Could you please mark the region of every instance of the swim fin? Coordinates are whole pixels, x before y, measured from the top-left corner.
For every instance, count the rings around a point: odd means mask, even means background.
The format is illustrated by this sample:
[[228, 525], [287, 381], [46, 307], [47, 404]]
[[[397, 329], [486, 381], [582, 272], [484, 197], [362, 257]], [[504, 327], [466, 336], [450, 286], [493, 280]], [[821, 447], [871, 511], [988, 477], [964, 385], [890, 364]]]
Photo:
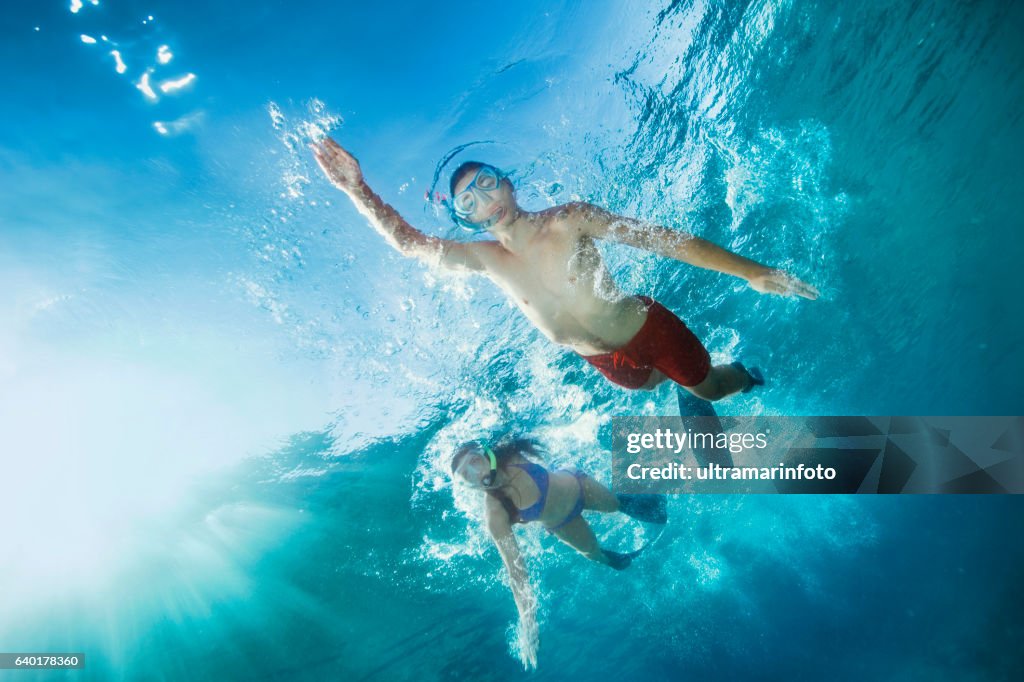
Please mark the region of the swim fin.
[[[617, 552], [602, 548], [603, 552], [608, 559], [608, 565], [617, 570], [623, 570], [629, 567], [634, 559], [649, 547], [660, 539], [665, 529], [665, 525], [662, 525], [655, 537], [646, 541], [643, 546], [636, 550], [626, 553]], [[635, 496], [638, 497], [656, 497], [661, 499], [661, 506], [664, 514], [664, 496]], [[664, 518], [667, 520], [667, 513]]]
[[616, 494], [619, 504], [620, 511], [642, 522], [661, 524], [667, 523], [668, 518], [666, 506], [666, 498], [662, 495], [628, 495]]
[[[710, 429], [715, 433], [723, 433], [724, 429], [711, 402], [697, 397], [682, 387], [677, 385], [677, 397], [681, 417], [701, 417], [710, 418], [705, 422], [705, 427]], [[731, 455], [727, 450], [701, 445], [693, 448], [693, 454], [701, 467], [707, 467], [713, 463], [723, 467], [733, 467], [734, 465]]]
[[627, 553], [620, 553], [605, 549], [602, 550], [609, 560], [608, 566], [616, 570], [623, 570], [627, 568], [631, 565], [633, 559], [640, 554], [640, 550]]
[[718, 416], [711, 402], [698, 397], [694, 395], [680, 386], [676, 386], [677, 392], [677, 398], [681, 417], [716, 417]]

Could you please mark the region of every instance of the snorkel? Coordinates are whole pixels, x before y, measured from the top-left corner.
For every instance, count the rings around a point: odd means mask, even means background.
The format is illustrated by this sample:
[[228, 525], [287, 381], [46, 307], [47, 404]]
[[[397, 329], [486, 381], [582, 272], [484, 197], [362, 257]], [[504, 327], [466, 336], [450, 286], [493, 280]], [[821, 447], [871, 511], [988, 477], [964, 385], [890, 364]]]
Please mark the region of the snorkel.
[[482, 144], [493, 144], [493, 141], [487, 140], [460, 145], [445, 155], [435, 168], [431, 185], [424, 193], [424, 200], [435, 207], [443, 207], [452, 222], [465, 231], [478, 234], [490, 229], [503, 217], [500, 210], [494, 215], [478, 222], [470, 220], [479, 203], [483, 202], [488, 204], [494, 201], [493, 193], [499, 189], [502, 182], [507, 180], [512, 188], [509, 174], [490, 164], [472, 161], [463, 162], [451, 175], [452, 179], [472, 173], [473, 179], [462, 192], [456, 193], [454, 183], [449, 184], [450, 196], [438, 187], [446, 167], [453, 158], [469, 147]]
[[495, 454], [488, 444], [480, 442], [484, 452], [488, 457], [490, 468], [489, 472], [481, 481], [484, 486], [489, 488], [494, 485], [497, 473], [497, 459]]

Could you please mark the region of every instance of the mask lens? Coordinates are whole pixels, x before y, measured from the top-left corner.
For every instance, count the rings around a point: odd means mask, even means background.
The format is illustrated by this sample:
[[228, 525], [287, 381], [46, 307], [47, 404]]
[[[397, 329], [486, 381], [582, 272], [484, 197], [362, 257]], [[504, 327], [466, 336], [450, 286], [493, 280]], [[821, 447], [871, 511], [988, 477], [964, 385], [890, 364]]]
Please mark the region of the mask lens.
[[480, 170], [475, 182], [476, 186], [482, 190], [489, 191], [495, 189], [498, 184], [498, 180], [496, 172], [493, 169], [485, 167]]
[[476, 199], [471, 191], [465, 191], [457, 195], [453, 203], [454, 210], [459, 214], [465, 216], [472, 214], [476, 206]]
[[454, 472], [456, 481], [472, 488], [487, 488], [493, 485], [496, 477], [496, 472], [491, 470], [489, 461], [480, 457], [465, 457]]

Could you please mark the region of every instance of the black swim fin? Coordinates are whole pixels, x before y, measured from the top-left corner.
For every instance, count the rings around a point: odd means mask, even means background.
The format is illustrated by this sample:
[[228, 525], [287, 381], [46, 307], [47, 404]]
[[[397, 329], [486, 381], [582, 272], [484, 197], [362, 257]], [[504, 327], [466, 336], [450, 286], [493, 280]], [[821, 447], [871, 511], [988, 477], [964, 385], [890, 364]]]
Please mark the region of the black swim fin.
[[[633, 560], [649, 547], [660, 539], [666, 527], [663, 524], [655, 537], [645, 542], [643, 546], [636, 550], [626, 553], [617, 552], [602, 548], [603, 552], [608, 559], [608, 565], [617, 570], [623, 570], [629, 567]], [[664, 506], [664, 496], [634, 496], [637, 497], [656, 497], [662, 500], [662, 510]], [[667, 513], [664, 518], [667, 520]]]
[[711, 402], [698, 397], [681, 387], [677, 385], [677, 398], [681, 417], [716, 417], [718, 416]]
[[662, 495], [628, 495], [616, 494], [620, 511], [642, 522], [664, 524], [668, 521], [666, 498]]
[[[711, 402], [697, 397], [681, 386], [677, 386], [677, 396], [681, 417], [701, 417], [708, 418], [703, 426], [716, 434], [723, 433], [724, 429]], [[701, 445], [693, 448], [693, 453], [699, 465], [705, 468], [712, 464], [716, 464], [722, 467], [733, 467], [734, 465], [731, 455], [727, 450]]]
[[621, 553], [603, 549], [603, 553], [608, 557], [609, 561], [608, 565], [615, 570], [624, 570], [630, 566], [633, 559], [640, 554], [640, 549], [629, 553]]

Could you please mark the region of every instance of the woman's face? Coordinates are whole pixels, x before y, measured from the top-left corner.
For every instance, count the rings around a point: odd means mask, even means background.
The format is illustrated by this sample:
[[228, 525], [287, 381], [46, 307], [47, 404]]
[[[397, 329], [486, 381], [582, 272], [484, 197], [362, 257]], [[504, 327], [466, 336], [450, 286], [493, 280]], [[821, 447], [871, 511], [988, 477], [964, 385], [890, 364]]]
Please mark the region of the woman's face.
[[473, 488], [480, 489], [485, 489], [486, 487], [483, 482], [485, 477], [490, 473], [489, 463], [481, 455], [472, 455], [463, 456], [454, 472], [455, 480]]

